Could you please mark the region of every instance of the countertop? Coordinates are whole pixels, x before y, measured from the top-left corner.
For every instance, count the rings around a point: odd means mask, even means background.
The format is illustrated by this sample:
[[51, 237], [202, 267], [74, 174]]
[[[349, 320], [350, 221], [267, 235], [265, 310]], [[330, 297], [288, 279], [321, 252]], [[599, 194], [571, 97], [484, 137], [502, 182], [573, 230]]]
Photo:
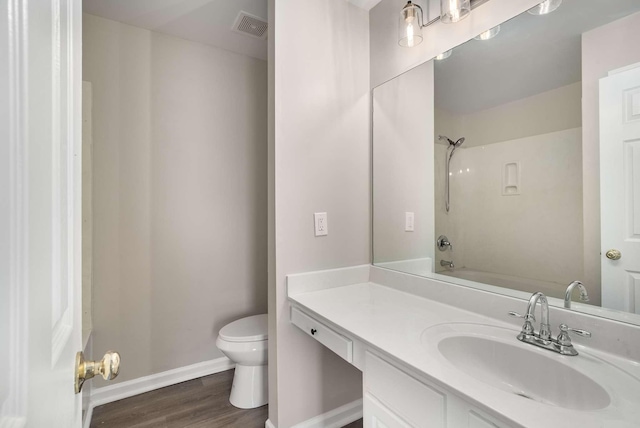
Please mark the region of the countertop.
[[[326, 321], [342, 330], [344, 334], [371, 347], [413, 370], [437, 385], [444, 386], [459, 396], [488, 411], [502, 415], [514, 424], [529, 428], [536, 427], [640, 427], [640, 363], [576, 345], [581, 354], [574, 357], [556, 356], [569, 365], [583, 365], [590, 368], [589, 377], [602, 384], [607, 379], [598, 379], [600, 365], [605, 364], [604, 360], [616, 367], [618, 375], [628, 377], [631, 388], [621, 391], [619, 385], [603, 385], [612, 398], [611, 404], [604, 409], [591, 411], [571, 410], [526, 399], [497, 389], [463, 373], [442, 358], [434, 348], [434, 344], [424, 340], [424, 331], [439, 324], [452, 323], [467, 323], [491, 325], [512, 330], [514, 345], [530, 348], [532, 352], [541, 352], [556, 355], [545, 350], [521, 343], [516, 338], [518, 331], [511, 325], [492, 318], [372, 282], [368, 282], [310, 291], [303, 291], [289, 296], [290, 302], [308, 313]], [[532, 376], [544, 376], [544, 373], [531, 373]]]

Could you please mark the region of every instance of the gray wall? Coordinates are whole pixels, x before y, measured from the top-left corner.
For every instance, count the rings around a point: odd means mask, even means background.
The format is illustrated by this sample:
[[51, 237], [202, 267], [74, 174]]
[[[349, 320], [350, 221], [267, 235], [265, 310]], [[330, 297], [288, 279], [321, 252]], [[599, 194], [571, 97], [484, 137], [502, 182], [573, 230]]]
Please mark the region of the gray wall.
[[214, 346], [218, 330], [233, 319], [266, 311], [267, 279], [267, 188], [265, 180], [267, 173], [267, 62], [92, 16], [84, 15], [84, 79], [93, 83], [94, 200], [93, 347], [96, 357], [109, 348], [121, 352], [123, 362], [119, 382], [223, 356]]
[[[370, 153], [369, 38], [368, 13], [342, 0], [309, 0], [293, 2], [270, 1], [270, 91], [270, 163], [272, 230], [270, 248], [276, 256], [271, 262], [269, 297], [270, 337], [270, 420], [279, 428], [286, 428], [362, 397], [360, 372], [327, 349], [290, 324], [285, 275], [294, 273], [370, 263]], [[328, 212], [328, 236], [316, 238], [313, 232], [313, 212]]]

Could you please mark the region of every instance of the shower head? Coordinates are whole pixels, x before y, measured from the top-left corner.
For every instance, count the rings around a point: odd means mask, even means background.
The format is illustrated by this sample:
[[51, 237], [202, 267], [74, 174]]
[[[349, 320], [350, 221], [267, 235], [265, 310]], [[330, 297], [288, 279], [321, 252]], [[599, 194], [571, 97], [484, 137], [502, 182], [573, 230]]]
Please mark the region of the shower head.
[[439, 140], [446, 140], [451, 146], [455, 145], [456, 143], [447, 137], [442, 135], [439, 135]]
[[456, 148], [463, 144], [465, 140], [465, 136], [460, 138], [456, 141], [454, 141], [447, 137], [442, 135], [439, 135], [439, 140], [446, 140], [449, 144], [451, 146], [455, 148]]

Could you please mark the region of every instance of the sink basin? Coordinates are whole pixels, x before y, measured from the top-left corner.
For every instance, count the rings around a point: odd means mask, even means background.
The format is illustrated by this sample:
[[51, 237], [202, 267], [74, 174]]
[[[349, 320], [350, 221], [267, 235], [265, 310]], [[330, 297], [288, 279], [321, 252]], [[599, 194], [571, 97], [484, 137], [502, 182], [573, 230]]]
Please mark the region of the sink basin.
[[[541, 403], [573, 410], [597, 410], [605, 408], [611, 404], [611, 398], [606, 389], [589, 375], [595, 370], [601, 372], [605, 363], [582, 354], [578, 356], [564, 356], [517, 341], [515, 331], [503, 328], [478, 324], [460, 324], [439, 325], [426, 330], [422, 335], [422, 341], [431, 344], [443, 359], [457, 370], [479, 381], [508, 393]], [[603, 368], [611, 370], [615, 377], [621, 376], [613, 366]]]

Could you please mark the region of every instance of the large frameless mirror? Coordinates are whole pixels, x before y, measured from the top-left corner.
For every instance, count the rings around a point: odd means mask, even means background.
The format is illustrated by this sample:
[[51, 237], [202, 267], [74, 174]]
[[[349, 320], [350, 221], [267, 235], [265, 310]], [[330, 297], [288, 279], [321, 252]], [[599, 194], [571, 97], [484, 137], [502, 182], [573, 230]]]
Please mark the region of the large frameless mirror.
[[538, 9], [531, 10], [373, 89], [373, 143], [374, 265], [524, 298], [537, 290], [549, 295], [555, 305], [564, 305], [568, 286], [573, 283], [572, 309], [640, 324], [640, 218], [640, 3], [636, 0], [587, 1], [563, 0], [557, 9], [541, 15]]

